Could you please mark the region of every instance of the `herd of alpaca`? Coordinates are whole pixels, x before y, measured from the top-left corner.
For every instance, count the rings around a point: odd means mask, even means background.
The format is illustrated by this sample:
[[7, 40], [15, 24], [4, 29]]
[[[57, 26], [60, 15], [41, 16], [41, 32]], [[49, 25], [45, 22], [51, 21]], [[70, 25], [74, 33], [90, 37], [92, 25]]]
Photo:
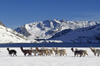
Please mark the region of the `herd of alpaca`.
[[[34, 50], [31, 46], [31, 49], [23, 49], [23, 47], [20, 47], [21, 50], [26, 57], [26, 54], [28, 54], [28, 56], [31, 56], [33, 52], [34, 56], [38, 55], [39, 56], [45, 56], [46, 55], [47, 56], [54, 55], [55, 52], [55, 55], [60, 56], [67, 56], [66, 49], [60, 49], [53, 47], [51, 48], [53, 49], [47, 49], [44, 47], [43, 46], [40, 50], [37, 46]], [[74, 48], [71, 48], [72, 52], [74, 53], [74, 57], [77, 56], [78, 58], [78, 54], [81, 58], [83, 55], [83, 57], [87, 55], [88, 56], [87, 50], [78, 50], [77, 47], [74, 51]], [[97, 49], [90, 47], [91, 51], [94, 53], [95, 57], [97, 53], [98, 58], [100, 54], [100, 49]], [[17, 51], [15, 50], [9, 50], [9, 48], [7, 48], [9, 55], [14, 56], [14, 55], [17, 56]]]

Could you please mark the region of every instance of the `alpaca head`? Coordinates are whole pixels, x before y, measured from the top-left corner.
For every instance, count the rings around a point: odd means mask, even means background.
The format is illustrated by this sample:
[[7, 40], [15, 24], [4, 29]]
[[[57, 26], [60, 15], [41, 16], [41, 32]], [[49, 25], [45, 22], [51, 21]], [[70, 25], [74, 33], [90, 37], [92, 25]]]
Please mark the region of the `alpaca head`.
[[90, 47], [91, 50], [94, 48]]
[[9, 48], [6, 49], [9, 51]]
[[72, 52], [74, 52], [74, 50], [75, 49], [71, 48]]
[[33, 50], [33, 47], [31, 47], [31, 50]]

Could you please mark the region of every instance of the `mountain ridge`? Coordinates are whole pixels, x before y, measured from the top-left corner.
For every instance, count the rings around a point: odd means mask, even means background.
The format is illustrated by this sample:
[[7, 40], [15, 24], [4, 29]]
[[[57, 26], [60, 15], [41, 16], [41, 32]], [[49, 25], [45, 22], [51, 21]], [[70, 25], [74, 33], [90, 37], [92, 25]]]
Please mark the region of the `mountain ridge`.
[[[53, 19], [55, 20], [48, 20], [35, 22], [23, 25], [24, 26], [19, 27], [16, 29], [15, 29], [19, 34], [21, 30], [22, 34], [25, 33], [29, 34], [28, 33], [30, 34], [26, 37], [30, 40], [37, 39], [50, 39], [54, 36], [57, 35], [58, 32], [60, 35], [60, 32], [64, 33], [65, 32], [61, 32], [65, 30], [66, 33], [66, 30], [70, 29], [73, 31], [69, 32], [70, 31], [67, 32], [68, 34], [75, 31], [79, 29], [81, 30], [85, 28], [86, 30], [86, 27], [92, 27], [87, 30], [92, 29], [96, 28], [92, 26], [96, 26], [100, 24], [100, 21], [71, 21], [63, 20], [59, 20]], [[71, 39], [67, 41], [70, 42], [68, 41], [73, 42], [72, 40], [74, 39], [69, 38]], [[26, 29], [28, 31], [23, 31], [22, 29]], [[79, 42], [81, 41], [77, 41], [75, 42]], [[65, 41], [62, 40], [64, 43]], [[59, 39], [60, 41], [61, 39], [62, 38]], [[70, 37], [72, 37], [71, 35]]]

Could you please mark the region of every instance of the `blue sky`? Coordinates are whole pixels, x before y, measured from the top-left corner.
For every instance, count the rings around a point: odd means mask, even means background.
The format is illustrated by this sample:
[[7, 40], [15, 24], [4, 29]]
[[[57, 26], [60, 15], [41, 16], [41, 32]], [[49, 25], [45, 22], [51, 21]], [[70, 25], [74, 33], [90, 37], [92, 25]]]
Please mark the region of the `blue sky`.
[[57, 19], [61, 20], [62, 19], [70, 21], [87, 21], [85, 20], [90, 21], [100, 21], [100, 0], [0, 0], [0, 21], [6, 26], [10, 28], [14, 29], [25, 24], [32, 23], [32, 22], [41, 21], [48, 20]]

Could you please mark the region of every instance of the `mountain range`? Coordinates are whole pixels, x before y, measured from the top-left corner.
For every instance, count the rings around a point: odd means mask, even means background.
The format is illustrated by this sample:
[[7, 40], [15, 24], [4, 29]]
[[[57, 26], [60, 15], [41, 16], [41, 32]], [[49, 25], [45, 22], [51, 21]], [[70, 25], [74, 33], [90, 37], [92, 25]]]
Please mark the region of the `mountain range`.
[[31, 42], [32, 41], [36, 39], [42, 39], [48, 41], [55, 41], [53, 40], [58, 41], [64, 42], [77, 43], [100, 43], [100, 21], [75, 21], [59, 20], [55, 19], [53, 20], [48, 20], [35, 22], [27, 24], [26, 24], [15, 29], [18, 33], [20, 33], [27, 37], [27, 40], [28, 38]]

